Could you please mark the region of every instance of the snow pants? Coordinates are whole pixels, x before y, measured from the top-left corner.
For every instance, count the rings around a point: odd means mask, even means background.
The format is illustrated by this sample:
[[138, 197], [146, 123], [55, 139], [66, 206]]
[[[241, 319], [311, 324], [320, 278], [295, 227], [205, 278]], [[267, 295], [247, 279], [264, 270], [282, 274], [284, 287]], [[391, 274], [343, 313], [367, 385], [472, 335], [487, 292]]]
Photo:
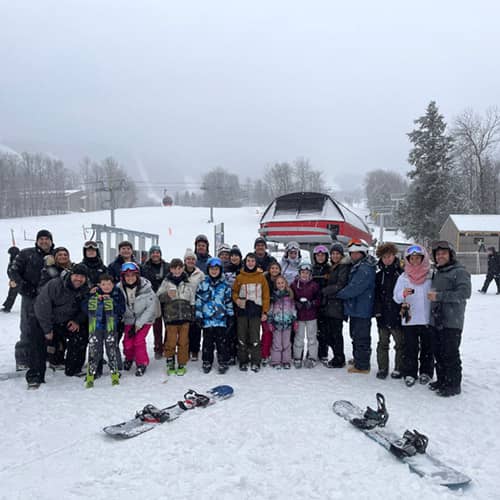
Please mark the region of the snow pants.
[[[20, 365], [28, 366], [28, 360], [30, 356], [30, 344], [34, 338], [39, 334], [39, 331], [34, 332], [31, 336], [30, 330], [33, 326], [38, 324], [38, 323], [35, 317], [34, 308], [34, 304], [35, 298], [22, 296], [21, 301], [20, 326], [20, 337], [15, 346], [15, 354], [16, 366], [22, 366]], [[34, 326], [37, 330], [41, 327], [38, 326]]]
[[426, 374], [432, 379], [434, 372], [433, 339], [433, 329], [427, 325], [412, 325], [402, 327], [404, 338], [403, 375], [418, 378], [418, 375]]
[[104, 348], [105, 347], [108, 364], [111, 373], [117, 372], [118, 368], [116, 356], [116, 344], [117, 346], [116, 337], [116, 332], [108, 332], [104, 330], [97, 330], [93, 333], [89, 333], [88, 364], [89, 369], [88, 372], [93, 375], [96, 375], [99, 366], [102, 361]]
[[482, 287], [481, 291], [485, 293], [486, 293], [491, 281], [495, 281], [497, 288], [497, 293], [500, 293], [500, 276], [496, 275], [496, 276], [490, 273], [489, 272], [486, 276], [485, 281]]
[[217, 348], [217, 359], [219, 366], [227, 366], [229, 361], [228, 348], [228, 332], [226, 327], [212, 327], [210, 328], [204, 328], [203, 331], [202, 358], [203, 363], [208, 363], [212, 366], [214, 359], [214, 349]]
[[261, 323], [262, 332], [261, 341], [261, 354], [262, 358], [269, 358], [271, 355], [271, 349], [273, 342], [273, 334], [271, 330], [267, 321]]
[[444, 388], [455, 388], [460, 387], [462, 378], [462, 367], [459, 348], [461, 342], [462, 330], [445, 328], [441, 330], [433, 329], [433, 340], [434, 354], [436, 362], [436, 369], [437, 379]]
[[161, 316], [155, 320], [153, 324], [154, 344], [154, 353], [162, 353], [163, 351], [164, 340], [163, 337], [163, 320]]
[[28, 383], [41, 383], [45, 382], [46, 362], [47, 353], [45, 336], [39, 324], [34, 315], [31, 317], [31, 324], [28, 330], [29, 336], [29, 341], [27, 353], [28, 357], [26, 362], [29, 368], [28, 369], [25, 376]]
[[7, 297], [3, 304], [3, 308], [7, 311], [11, 310], [15, 302], [16, 298], [18, 294], [18, 287], [9, 287], [9, 289]]
[[392, 336], [394, 340], [395, 357], [394, 370], [403, 373], [404, 336], [401, 327], [378, 327], [379, 338], [377, 348], [377, 362], [379, 371], [389, 372], [389, 357], [390, 337]]
[[238, 347], [238, 357], [240, 363], [248, 363], [249, 359], [251, 363], [260, 365], [261, 359], [260, 326], [261, 324], [260, 317], [238, 316], [237, 321]]
[[149, 365], [149, 358], [147, 352], [146, 337], [151, 327], [151, 324], [145, 324], [138, 330], [134, 330], [134, 325], [125, 325], [124, 330], [123, 343], [125, 360], [135, 361], [136, 365]]
[[371, 318], [364, 318], [350, 317], [349, 320], [350, 335], [352, 340], [354, 364], [355, 367], [360, 370], [370, 370], [371, 345], [371, 336], [370, 332], [371, 328]]
[[328, 346], [332, 349], [334, 361], [340, 364], [345, 364], [344, 342], [343, 333], [343, 320], [341, 319], [330, 317], [325, 317], [323, 320], [323, 324], [321, 327], [324, 333], [322, 335], [326, 344], [326, 357], [328, 357]]
[[291, 363], [291, 345], [290, 340], [291, 330], [291, 326], [287, 328], [281, 328], [277, 327], [272, 334], [271, 363], [273, 366], [278, 365], [282, 363]]
[[328, 358], [329, 350], [328, 333], [327, 320], [324, 316], [320, 315], [317, 319], [317, 323], [318, 331], [317, 329], [318, 351], [318, 355], [319, 359], [324, 359]]
[[293, 355], [294, 359], [301, 359], [303, 354], [305, 337], [307, 334], [307, 342], [308, 352], [307, 356], [308, 358], [316, 361], [318, 356], [317, 326], [317, 321], [315, 318], [314, 320], [298, 321], [298, 329], [294, 339], [293, 350]]
[[189, 325], [189, 352], [198, 355], [200, 350], [201, 338], [201, 329], [199, 325], [195, 322], [191, 322]]
[[177, 347], [177, 361], [179, 365], [186, 365], [189, 359], [189, 336], [190, 322], [185, 322], [180, 324], [167, 324], [166, 327], [167, 332], [165, 345], [164, 346], [164, 355], [167, 359], [175, 356]]

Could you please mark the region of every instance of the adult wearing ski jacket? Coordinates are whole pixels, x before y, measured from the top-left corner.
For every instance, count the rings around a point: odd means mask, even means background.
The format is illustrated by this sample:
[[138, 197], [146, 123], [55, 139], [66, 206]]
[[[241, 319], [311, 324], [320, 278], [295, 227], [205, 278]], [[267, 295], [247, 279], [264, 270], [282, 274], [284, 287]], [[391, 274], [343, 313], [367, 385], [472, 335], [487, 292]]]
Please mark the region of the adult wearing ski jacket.
[[97, 284], [101, 275], [108, 272], [107, 266], [103, 263], [98, 245], [95, 241], [86, 241], [83, 246], [83, 259], [81, 263], [87, 267], [88, 271], [88, 285], [90, 289], [94, 288]]
[[121, 273], [123, 264], [131, 262], [136, 263], [140, 270], [140, 266], [136, 260], [133, 251], [133, 245], [128, 241], [121, 241], [118, 246], [119, 255], [115, 259], [115, 260], [108, 265], [108, 272], [113, 278], [116, 284], [120, 281], [121, 277]]
[[[18, 294], [18, 286], [13, 286], [14, 282], [11, 280], [9, 280], [9, 289], [7, 297], [2, 306], [2, 312], [6, 313], [10, 312], [15, 302], [16, 298]], [[17, 246], [13, 246], [8, 249], [9, 259], [9, 263], [7, 269], [7, 274], [9, 274], [9, 270], [15, 259], [20, 251]]]
[[70, 272], [64, 276], [50, 280], [40, 291], [34, 305], [34, 310], [39, 327], [31, 331], [31, 345], [29, 367], [26, 377], [28, 384], [32, 383], [39, 384], [44, 382], [46, 359], [46, 346], [45, 339], [50, 341], [55, 334], [66, 339], [65, 375], [74, 376], [81, 372], [85, 359], [87, 340], [86, 315], [82, 309], [82, 304], [88, 292], [88, 288], [86, 284], [87, 271], [84, 265], [75, 265]]
[[207, 271], [207, 263], [211, 256], [209, 252], [209, 242], [207, 236], [203, 234], [199, 234], [201, 235], [196, 236], [194, 244], [194, 251], [197, 259], [196, 261], [196, 265], [205, 275]]
[[429, 385], [431, 390], [437, 390], [438, 395], [447, 397], [456, 395], [461, 393], [462, 368], [459, 348], [461, 341], [465, 313], [466, 301], [471, 296], [471, 280], [470, 275], [467, 271], [456, 259], [456, 254], [452, 245], [444, 240], [434, 244], [432, 250], [436, 268], [432, 281], [432, 290], [428, 293], [431, 301], [431, 324], [434, 329], [434, 352], [436, 364], [437, 381]]
[[19, 369], [24, 369], [28, 367], [28, 362], [30, 347], [30, 329], [37, 328], [34, 310], [34, 302], [38, 292], [39, 284], [45, 256], [53, 253], [54, 248], [52, 234], [47, 230], [41, 230], [37, 233], [35, 246], [21, 250], [8, 270], [9, 278], [15, 285], [21, 295], [20, 337], [15, 346], [16, 367]]
[[285, 278], [290, 285], [298, 275], [298, 270], [301, 263], [301, 258], [300, 247], [298, 243], [294, 241], [290, 241], [292, 242], [287, 243], [285, 251], [280, 263], [281, 267], [281, 273]]
[[336, 294], [337, 298], [344, 300], [344, 312], [349, 318], [350, 335], [352, 339], [354, 364], [348, 369], [349, 373], [369, 373], [370, 369], [371, 343], [371, 337], [370, 333], [375, 291], [375, 283], [376, 261], [372, 256], [368, 255], [368, 245], [362, 240], [353, 240], [348, 244], [348, 249], [352, 263], [349, 275], [348, 284]]

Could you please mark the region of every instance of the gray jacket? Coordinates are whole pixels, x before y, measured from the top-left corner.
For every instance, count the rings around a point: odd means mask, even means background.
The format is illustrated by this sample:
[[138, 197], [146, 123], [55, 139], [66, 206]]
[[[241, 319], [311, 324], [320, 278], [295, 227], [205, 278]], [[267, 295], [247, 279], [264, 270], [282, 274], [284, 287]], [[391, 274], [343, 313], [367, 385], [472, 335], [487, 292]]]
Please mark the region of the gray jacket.
[[130, 306], [127, 294], [121, 281], [118, 285], [125, 297], [126, 305], [126, 310], [123, 319], [125, 325], [135, 325], [137, 331], [146, 324], [153, 324], [158, 314], [158, 300], [150, 282], [146, 279], [140, 276], [140, 284], [136, 289], [135, 299], [132, 307], [131, 304]]
[[462, 265], [457, 262], [454, 262], [449, 265], [440, 268], [436, 268], [432, 281], [432, 287], [437, 293], [437, 300], [431, 303], [431, 315], [430, 324], [439, 329], [446, 328], [459, 329], [463, 328], [466, 301], [471, 295], [471, 279], [470, 275]]

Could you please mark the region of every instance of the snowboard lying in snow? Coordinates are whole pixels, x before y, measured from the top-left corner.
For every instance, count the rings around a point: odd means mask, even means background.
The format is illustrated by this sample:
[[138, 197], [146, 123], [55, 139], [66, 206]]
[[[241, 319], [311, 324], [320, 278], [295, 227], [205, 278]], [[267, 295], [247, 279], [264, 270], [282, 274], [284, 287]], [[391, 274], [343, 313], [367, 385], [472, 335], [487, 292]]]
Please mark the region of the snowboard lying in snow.
[[382, 395], [377, 394], [377, 402], [380, 396], [383, 403], [385, 415], [377, 424], [377, 411], [368, 408], [366, 411], [346, 400], [341, 400], [333, 402], [333, 411], [346, 420], [409, 466], [410, 470], [435, 483], [452, 488], [456, 488], [467, 484], [472, 480], [468, 476], [456, 470], [425, 452], [427, 444], [427, 438], [416, 431], [406, 431], [403, 438], [384, 428], [388, 418], [388, 414], [385, 409], [385, 401]]
[[165, 408], [160, 409], [150, 404], [146, 405], [143, 409], [137, 412], [135, 418], [121, 423], [109, 426], [103, 428], [103, 431], [110, 436], [120, 439], [126, 439], [131, 438], [151, 430], [160, 424], [172, 421], [178, 418], [187, 411], [199, 407], [205, 407], [232, 396], [234, 392], [233, 387], [226, 385], [220, 385], [208, 390], [204, 393], [198, 393], [192, 389], [185, 393], [183, 400]]

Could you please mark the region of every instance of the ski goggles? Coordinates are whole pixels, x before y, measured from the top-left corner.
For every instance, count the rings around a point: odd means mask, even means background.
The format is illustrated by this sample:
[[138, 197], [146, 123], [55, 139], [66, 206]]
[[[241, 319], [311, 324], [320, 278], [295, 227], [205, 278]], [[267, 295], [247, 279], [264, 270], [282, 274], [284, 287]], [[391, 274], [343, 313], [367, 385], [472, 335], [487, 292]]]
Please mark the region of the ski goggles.
[[214, 267], [218, 267], [222, 268], [222, 263], [221, 259], [217, 257], [212, 257], [214, 258], [210, 258], [207, 263], [207, 268]]
[[328, 255], [329, 253], [327, 247], [323, 245], [317, 245], [313, 250], [313, 254], [315, 254], [324, 253]]
[[133, 262], [130, 262], [122, 264], [121, 269], [121, 273], [123, 274], [129, 272], [139, 273], [140, 272], [139, 268], [137, 264]]
[[98, 246], [96, 242], [92, 241], [87, 241], [86, 243], [85, 241], [83, 248], [86, 249], [93, 249], [97, 250], [98, 248]]
[[368, 246], [366, 241], [365, 241], [362, 239], [356, 238], [354, 238], [350, 240], [347, 245], [348, 247], [353, 246]]
[[450, 250], [450, 252], [453, 248], [451, 244], [448, 241], [442, 240], [441, 241], [437, 241], [432, 244], [432, 250], [435, 251], [439, 249]]
[[424, 250], [421, 246], [417, 245], [412, 245], [406, 250], [406, 254], [407, 256], [416, 255], [425, 255], [425, 251]]

